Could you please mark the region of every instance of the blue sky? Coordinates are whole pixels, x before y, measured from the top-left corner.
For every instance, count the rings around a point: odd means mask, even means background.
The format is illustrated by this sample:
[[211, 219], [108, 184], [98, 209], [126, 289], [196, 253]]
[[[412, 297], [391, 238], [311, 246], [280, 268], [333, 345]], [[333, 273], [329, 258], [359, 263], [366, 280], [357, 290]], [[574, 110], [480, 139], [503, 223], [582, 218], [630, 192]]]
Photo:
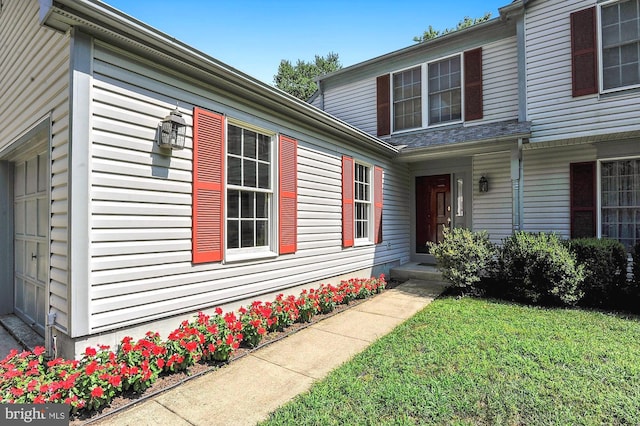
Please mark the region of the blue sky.
[[473, 18], [482, 16], [489, 11], [495, 19], [498, 15], [498, 8], [509, 4], [511, 0], [390, 0], [384, 1], [342, 0], [308, 1], [302, 0], [225, 0], [221, 1], [199, 0], [103, 0], [112, 6], [193, 47], [269, 84], [273, 84], [273, 78], [282, 59], [287, 59], [294, 63], [299, 59], [311, 62], [316, 54], [323, 56], [330, 52], [337, 53], [343, 66], [349, 66], [414, 44], [413, 37], [421, 34], [430, 25], [439, 30], [454, 26], [466, 16]]

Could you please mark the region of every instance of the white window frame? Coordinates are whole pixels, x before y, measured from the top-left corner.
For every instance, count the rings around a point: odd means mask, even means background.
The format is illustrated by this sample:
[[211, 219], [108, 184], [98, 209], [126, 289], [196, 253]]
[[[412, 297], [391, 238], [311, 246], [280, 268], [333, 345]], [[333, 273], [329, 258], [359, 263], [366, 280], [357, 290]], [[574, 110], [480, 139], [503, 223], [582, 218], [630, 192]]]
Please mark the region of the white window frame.
[[621, 2], [621, 0], [608, 0], [597, 4], [596, 11], [596, 28], [598, 41], [597, 42], [597, 55], [598, 76], [599, 80], [598, 85], [599, 93], [602, 94], [618, 92], [633, 89], [640, 88], [640, 81], [638, 84], [626, 86], [621, 86], [608, 89], [604, 89], [603, 51], [602, 19], [602, 7]]
[[[392, 131], [394, 133], [400, 133], [413, 131], [424, 128], [425, 119], [424, 108], [424, 92], [425, 69], [424, 64], [419, 64], [413, 66], [398, 70], [391, 73], [390, 78], [390, 91], [391, 107], [390, 116]], [[396, 130], [395, 125], [395, 108], [394, 85], [394, 77], [399, 74], [412, 70], [420, 67], [421, 89], [421, 97], [420, 101], [422, 114], [420, 126]]]
[[[430, 128], [445, 126], [453, 124], [463, 123], [465, 118], [464, 115], [464, 100], [465, 96], [464, 89], [464, 56], [461, 51], [458, 53], [443, 57], [428, 62], [425, 67], [426, 77], [426, 84], [424, 85], [426, 90], [425, 96], [427, 107], [425, 112], [427, 120], [428, 126]], [[450, 59], [456, 56], [460, 58], [460, 86], [461, 104], [460, 102], [461, 110], [461, 116], [459, 120], [454, 120], [443, 122], [434, 123], [432, 124], [429, 119], [429, 112], [430, 108], [429, 101], [429, 77], [428, 73], [429, 65]]]
[[[354, 183], [353, 194], [354, 208], [353, 225], [354, 245], [367, 245], [373, 243], [374, 220], [373, 216], [374, 212], [374, 202], [373, 198], [374, 194], [373, 170], [373, 166], [365, 162], [355, 160], [354, 163]], [[356, 197], [358, 193], [357, 188], [359, 182], [357, 178], [358, 177], [358, 166], [367, 168], [368, 188], [368, 200], [360, 200]], [[367, 206], [367, 236], [358, 238], [357, 233], [357, 213], [359, 204], [363, 204]]]
[[[465, 123], [465, 118], [464, 114], [465, 108], [465, 100], [464, 83], [465, 79], [464, 68], [464, 56], [462, 51], [461, 52], [438, 58], [428, 62], [404, 68], [390, 73], [390, 101], [391, 105], [390, 112], [390, 119], [392, 134], [399, 134], [423, 129], [440, 127], [454, 124]], [[461, 119], [437, 123], [431, 123], [429, 119], [429, 79], [428, 71], [429, 65], [449, 59], [455, 57], [460, 57], [461, 81], [460, 87], [461, 95]], [[420, 127], [397, 130], [395, 126], [394, 78], [395, 75], [418, 67], [421, 67], [421, 96], [422, 122]]]
[[596, 198], [597, 202], [596, 219], [596, 236], [599, 238], [603, 238], [602, 229], [602, 163], [606, 163], [619, 161], [632, 160], [640, 160], [640, 156], [627, 156], [625, 157], [618, 157], [598, 159], [596, 163], [597, 163], [596, 172]]
[[[224, 183], [224, 234], [225, 262], [230, 262], [275, 257], [277, 256], [277, 226], [278, 220], [276, 179], [278, 167], [277, 149], [278, 139], [278, 133], [232, 118], [227, 118], [225, 125], [225, 139], [224, 154], [225, 158]], [[233, 185], [228, 183], [229, 138], [228, 140], [229, 126], [234, 126], [267, 136], [271, 138], [270, 149], [269, 189], [245, 187], [241, 185]], [[229, 215], [228, 194], [230, 190], [261, 192], [269, 195], [268, 210], [268, 228], [267, 232], [268, 244], [264, 246], [260, 246], [232, 248], [228, 248], [229, 229], [228, 225]], [[241, 242], [241, 234], [238, 238]], [[242, 207], [239, 205], [240, 212]]]

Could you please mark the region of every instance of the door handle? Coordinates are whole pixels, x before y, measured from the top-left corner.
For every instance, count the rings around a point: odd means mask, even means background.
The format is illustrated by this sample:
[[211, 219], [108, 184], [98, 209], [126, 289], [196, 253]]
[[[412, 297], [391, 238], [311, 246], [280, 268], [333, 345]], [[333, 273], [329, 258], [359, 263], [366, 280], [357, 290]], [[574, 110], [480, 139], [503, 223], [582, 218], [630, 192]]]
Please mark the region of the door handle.
[[37, 255], [33, 253], [32, 252], [31, 259], [33, 260], [37, 259]]

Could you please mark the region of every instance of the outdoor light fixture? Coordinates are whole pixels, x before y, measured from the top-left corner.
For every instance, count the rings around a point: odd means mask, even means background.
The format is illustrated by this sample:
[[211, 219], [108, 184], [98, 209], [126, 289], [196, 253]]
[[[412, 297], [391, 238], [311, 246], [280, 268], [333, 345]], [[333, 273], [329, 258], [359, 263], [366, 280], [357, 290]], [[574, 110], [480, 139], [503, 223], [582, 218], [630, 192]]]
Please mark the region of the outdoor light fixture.
[[185, 144], [186, 122], [183, 118], [177, 107], [172, 112], [161, 121], [160, 126], [159, 138], [157, 142], [161, 148], [176, 149], [183, 149]]
[[479, 182], [479, 192], [484, 193], [488, 192], [489, 186], [487, 178], [484, 175], [480, 177]]

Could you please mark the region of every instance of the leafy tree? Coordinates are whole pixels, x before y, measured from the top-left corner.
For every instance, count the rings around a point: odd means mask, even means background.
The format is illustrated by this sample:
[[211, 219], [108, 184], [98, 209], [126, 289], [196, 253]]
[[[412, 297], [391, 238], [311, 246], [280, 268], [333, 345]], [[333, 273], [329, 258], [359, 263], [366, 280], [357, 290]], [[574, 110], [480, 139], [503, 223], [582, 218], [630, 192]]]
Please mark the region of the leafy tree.
[[281, 60], [277, 73], [274, 77], [274, 82], [276, 87], [302, 100], [308, 100], [318, 88], [314, 78], [339, 70], [342, 66], [337, 53], [330, 52], [325, 56], [315, 55], [314, 62], [307, 62], [302, 60], [298, 60], [295, 66], [288, 60]]
[[423, 35], [414, 37], [413, 41], [420, 43], [436, 38], [440, 36], [473, 26], [474, 25], [487, 21], [491, 18], [491, 12], [487, 12], [485, 15], [479, 18], [472, 18], [465, 16], [463, 20], [459, 21], [455, 28], [448, 28], [443, 31], [435, 30], [430, 24], [428, 29], [423, 32]]

